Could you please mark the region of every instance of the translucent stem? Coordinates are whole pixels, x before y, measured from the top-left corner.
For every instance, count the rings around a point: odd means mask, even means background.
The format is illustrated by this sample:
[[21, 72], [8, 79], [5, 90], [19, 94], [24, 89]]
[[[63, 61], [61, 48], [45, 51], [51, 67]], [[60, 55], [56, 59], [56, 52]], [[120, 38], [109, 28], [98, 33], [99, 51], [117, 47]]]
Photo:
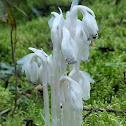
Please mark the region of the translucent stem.
[[57, 49], [58, 50], [54, 50], [54, 67], [55, 71], [54, 69], [55, 73], [54, 77], [55, 89], [55, 96], [56, 100], [55, 98], [56, 102], [55, 100], [56, 104], [56, 109], [55, 107], [56, 110], [56, 114], [55, 112], [56, 116], [55, 114], [56, 118], [57, 124], [56, 126], [61, 126], [61, 119], [60, 104], [60, 100], [59, 85], [59, 80], [60, 76], [58, 75], [60, 75], [60, 71], [58, 70], [60, 70], [59, 65], [59, 50]]
[[48, 93], [47, 80], [47, 63], [45, 62], [43, 63], [44, 69], [43, 70], [45, 71], [43, 81], [42, 79], [43, 88], [44, 102], [45, 118], [45, 126], [50, 126], [50, 118], [49, 114], [50, 116], [49, 111], [49, 97]]
[[54, 81], [54, 75], [51, 79], [51, 83], [52, 81], [51, 86], [51, 114], [52, 122], [52, 126], [55, 126], [55, 107], [56, 109], [55, 104], [55, 94]]
[[44, 101], [44, 105], [45, 115], [45, 126], [50, 126], [50, 122], [49, 111], [49, 101], [48, 90], [47, 85], [44, 85], [43, 88]]

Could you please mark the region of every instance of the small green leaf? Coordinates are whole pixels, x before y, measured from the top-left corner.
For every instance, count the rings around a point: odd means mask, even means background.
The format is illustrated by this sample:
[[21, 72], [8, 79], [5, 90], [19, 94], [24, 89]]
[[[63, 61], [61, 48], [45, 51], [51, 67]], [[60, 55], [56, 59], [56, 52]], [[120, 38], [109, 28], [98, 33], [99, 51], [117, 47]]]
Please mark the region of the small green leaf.
[[106, 63], [106, 66], [110, 66], [119, 67], [121, 66], [115, 63]]
[[8, 17], [7, 11], [2, 1], [0, 0], [0, 20], [4, 22], [8, 21], [7, 20], [7, 16]]
[[31, 90], [31, 86], [29, 86], [22, 90], [23, 93], [27, 92], [30, 88]]

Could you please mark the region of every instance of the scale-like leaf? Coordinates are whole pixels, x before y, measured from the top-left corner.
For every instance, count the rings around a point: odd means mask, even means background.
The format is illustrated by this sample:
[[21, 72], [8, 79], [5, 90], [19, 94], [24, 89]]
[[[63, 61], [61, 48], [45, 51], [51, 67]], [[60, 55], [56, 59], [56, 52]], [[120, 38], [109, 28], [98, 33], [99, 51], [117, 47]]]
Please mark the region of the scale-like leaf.
[[6, 9], [2, 1], [0, 0], [0, 20], [4, 22], [8, 21], [7, 20], [8, 14]]

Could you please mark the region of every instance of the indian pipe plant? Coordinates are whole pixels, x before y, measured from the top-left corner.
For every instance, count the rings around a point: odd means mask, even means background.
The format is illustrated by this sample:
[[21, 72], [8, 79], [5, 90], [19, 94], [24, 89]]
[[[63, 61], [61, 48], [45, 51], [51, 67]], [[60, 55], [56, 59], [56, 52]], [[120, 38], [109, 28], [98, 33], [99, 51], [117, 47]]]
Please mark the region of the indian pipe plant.
[[[45, 121], [45, 126], [82, 126], [82, 120], [83, 100], [88, 100], [90, 97], [90, 83], [94, 83], [94, 81], [87, 72], [80, 70], [80, 61], [86, 62], [89, 58], [89, 46], [92, 39], [98, 38], [98, 27], [95, 19], [95, 15], [93, 11], [89, 8], [85, 6], [78, 5], [78, 0], [73, 0], [70, 10], [66, 12], [66, 17], [64, 18], [63, 14], [61, 9], [59, 8], [60, 13], [54, 12], [50, 13], [54, 16], [50, 19], [48, 23], [50, 28], [53, 47], [53, 55], [47, 55], [42, 49], [40, 50], [30, 47], [28, 48], [34, 52], [25, 56], [16, 62], [19, 64], [22, 64], [22, 72], [25, 72], [27, 79], [34, 83], [40, 81], [43, 87], [44, 99]], [[50, 120], [49, 105], [48, 84], [51, 88], [51, 123]], [[78, 11], [82, 12], [83, 17], [82, 20], [78, 19]]]

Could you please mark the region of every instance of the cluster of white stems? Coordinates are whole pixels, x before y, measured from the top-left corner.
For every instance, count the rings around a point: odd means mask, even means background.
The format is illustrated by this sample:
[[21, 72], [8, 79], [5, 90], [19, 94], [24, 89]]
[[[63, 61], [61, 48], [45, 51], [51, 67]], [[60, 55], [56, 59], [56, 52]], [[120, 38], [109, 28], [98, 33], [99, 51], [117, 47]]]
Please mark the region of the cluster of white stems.
[[[34, 83], [35, 83], [39, 80], [43, 87], [44, 99], [45, 121], [45, 126], [82, 126], [82, 120], [83, 100], [88, 100], [90, 97], [90, 83], [94, 83], [94, 81], [87, 72], [81, 71], [79, 70], [80, 62], [82, 61], [86, 62], [89, 58], [89, 46], [92, 39], [96, 39], [98, 36], [98, 27], [95, 18], [94, 12], [89, 8], [85, 6], [78, 5], [78, 0], [73, 0], [70, 10], [66, 14], [66, 18], [64, 18], [61, 10], [59, 7], [60, 14], [56, 12], [52, 12], [53, 17], [48, 22], [51, 32], [51, 36], [53, 47], [53, 55], [47, 55], [42, 49], [40, 50], [30, 47], [29, 49], [33, 51], [33, 53], [31, 53], [18, 60], [18, 64], [22, 64], [22, 71], [25, 72], [27, 79]], [[51, 88], [51, 123], [50, 120], [49, 105], [48, 86], [52, 87]], [[79, 10], [83, 16], [82, 20], [78, 19], [78, 15], [77, 14]]]

